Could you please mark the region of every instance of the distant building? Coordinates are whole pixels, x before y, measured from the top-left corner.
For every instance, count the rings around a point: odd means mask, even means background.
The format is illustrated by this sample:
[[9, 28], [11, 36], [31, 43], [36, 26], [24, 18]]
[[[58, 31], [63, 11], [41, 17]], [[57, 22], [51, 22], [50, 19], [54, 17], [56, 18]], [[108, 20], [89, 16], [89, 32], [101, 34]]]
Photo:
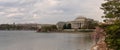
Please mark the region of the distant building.
[[75, 29], [88, 28], [90, 26], [91, 22], [95, 22], [93, 21], [95, 20], [87, 18], [80, 16], [81, 17], [77, 17], [74, 21], [71, 21], [71, 26], [74, 30]]
[[97, 22], [92, 19], [81, 16], [80, 16], [78, 17], [73, 21], [65, 22], [58, 22], [57, 24], [57, 28], [60, 30], [64, 28], [62, 27], [66, 24], [71, 24], [71, 28], [74, 29], [90, 29], [88, 28], [93, 27], [95, 26], [91, 24], [95, 24], [93, 23]]

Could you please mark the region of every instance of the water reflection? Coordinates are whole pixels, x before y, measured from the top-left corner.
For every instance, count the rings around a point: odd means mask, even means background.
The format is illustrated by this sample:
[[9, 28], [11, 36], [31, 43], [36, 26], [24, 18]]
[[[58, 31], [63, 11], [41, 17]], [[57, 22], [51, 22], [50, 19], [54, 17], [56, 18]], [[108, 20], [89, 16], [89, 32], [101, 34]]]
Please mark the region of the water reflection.
[[0, 50], [91, 50], [89, 49], [92, 43], [90, 36], [90, 34], [84, 33], [75, 34], [77, 33], [74, 34], [73, 32], [73, 34], [65, 33], [36, 33], [32, 31], [3, 31], [5, 32], [1, 31], [0, 32]]

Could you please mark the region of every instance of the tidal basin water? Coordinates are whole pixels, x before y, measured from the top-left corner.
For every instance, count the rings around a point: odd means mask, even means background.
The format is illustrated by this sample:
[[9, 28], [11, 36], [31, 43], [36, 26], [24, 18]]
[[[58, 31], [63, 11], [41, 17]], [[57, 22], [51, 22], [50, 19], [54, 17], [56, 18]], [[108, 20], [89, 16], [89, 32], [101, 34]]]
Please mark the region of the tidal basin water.
[[92, 41], [90, 37], [90, 33], [37, 33], [34, 31], [0, 31], [0, 50], [90, 50], [90, 48], [93, 42]]

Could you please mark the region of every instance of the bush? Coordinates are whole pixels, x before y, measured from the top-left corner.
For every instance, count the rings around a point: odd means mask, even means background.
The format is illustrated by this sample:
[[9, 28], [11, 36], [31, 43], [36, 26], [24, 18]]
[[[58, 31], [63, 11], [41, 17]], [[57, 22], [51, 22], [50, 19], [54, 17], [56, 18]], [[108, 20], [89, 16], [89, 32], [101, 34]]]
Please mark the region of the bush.
[[108, 48], [116, 50], [120, 50], [120, 46], [119, 48], [120, 44], [120, 25], [119, 27], [120, 24], [118, 23], [114, 23], [116, 24], [106, 25], [100, 25], [101, 28], [105, 29], [106, 35], [105, 41], [108, 46]]

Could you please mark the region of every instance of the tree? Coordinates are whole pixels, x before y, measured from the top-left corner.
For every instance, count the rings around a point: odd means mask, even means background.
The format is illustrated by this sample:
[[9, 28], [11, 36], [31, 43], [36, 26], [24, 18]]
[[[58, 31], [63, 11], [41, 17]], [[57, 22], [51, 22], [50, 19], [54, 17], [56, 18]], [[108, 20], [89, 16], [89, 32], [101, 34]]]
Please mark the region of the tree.
[[67, 29], [71, 29], [71, 24], [69, 24], [71, 23], [67, 24]]
[[104, 12], [105, 16], [102, 17], [109, 18], [117, 18], [117, 20], [120, 16], [120, 0], [107, 0], [107, 2], [102, 4], [102, 8], [100, 8], [104, 10]]
[[67, 24], [64, 24], [63, 27], [63, 29], [67, 29]]
[[43, 26], [41, 27], [41, 31], [44, 32], [56, 31], [57, 29], [56, 25], [52, 25], [48, 26]]
[[57, 29], [56, 25], [52, 25], [51, 28], [52, 31], [56, 31]]
[[[105, 26], [105, 25], [102, 25], [103, 28], [105, 29], [105, 32], [106, 32], [106, 38], [105, 38], [105, 42], [108, 44], [108, 48], [113, 49], [113, 50], [120, 50], [120, 26], [119, 25], [120, 25], [120, 0], [106, 0], [106, 2], [102, 4], [102, 8], [101, 9], [104, 10], [104, 14], [105, 14], [103, 17], [110, 20], [113, 20], [113, 21], [112, 21], [113, 23], [112, 24], [109, 24]], [[114, 19], [114, 20], [113, 19]]]
[[63, 25], [63, 29], [71, 29], [71, 24], [69, 23], [70, 24], [65, 24]]
[[95, 29], [96, 26], [98, 26], [98, 22], [94, 21], [93, 22], [89, 22], [88, 29]]

